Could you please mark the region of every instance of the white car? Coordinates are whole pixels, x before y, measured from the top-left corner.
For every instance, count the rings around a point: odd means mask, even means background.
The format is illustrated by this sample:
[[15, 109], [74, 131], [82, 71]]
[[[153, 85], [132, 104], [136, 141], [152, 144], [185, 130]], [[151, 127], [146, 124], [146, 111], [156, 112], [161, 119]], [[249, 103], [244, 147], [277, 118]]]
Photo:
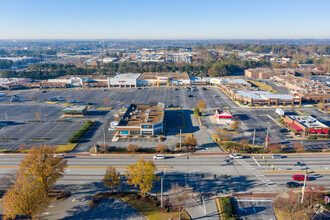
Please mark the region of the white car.
[[65, 154], [56, 154], [55, 153], [54, 158], [65, 158]]
[[228, 156], [231, 158], [237, 159], [241, 159], [244, 157], [242, 155], [238, 154], [232, 154]]
[[272, 155], [272, 159], [279, 159], [283, 157], [282, 155]]
[[155, 155], [154, 154], [153, 159], [165, 159], [165, 156], [162, 154], [157, 154], [159, 155]]

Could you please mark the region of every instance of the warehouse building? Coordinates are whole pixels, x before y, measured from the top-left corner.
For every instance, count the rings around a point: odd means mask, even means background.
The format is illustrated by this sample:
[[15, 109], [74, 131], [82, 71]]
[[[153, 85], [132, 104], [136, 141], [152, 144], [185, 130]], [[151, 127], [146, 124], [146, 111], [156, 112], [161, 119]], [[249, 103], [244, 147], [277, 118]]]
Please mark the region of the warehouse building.
[[149, 136], [154, 135], [158, 135], [164, 133], [164, 108], [160, 104], [156, 105], [149, 105], [131, 104], [127, 109], [122, 118], [119, 122], [116, 129], [117, 133], [122, 136], [133, 135]]
[[69, 106], [64, 109], [60, 111], [63, 113], [63, 117], [82, 117], [87, 115], [87, 108], [88, 110], [87, 106]]
[[138, 78], [139, 78], [141, 74], [137, 73], [126, 73], [124, 74], [119, 74], [111, 78], [109, 78], [109, 87], [137, 87], [138, 85]]

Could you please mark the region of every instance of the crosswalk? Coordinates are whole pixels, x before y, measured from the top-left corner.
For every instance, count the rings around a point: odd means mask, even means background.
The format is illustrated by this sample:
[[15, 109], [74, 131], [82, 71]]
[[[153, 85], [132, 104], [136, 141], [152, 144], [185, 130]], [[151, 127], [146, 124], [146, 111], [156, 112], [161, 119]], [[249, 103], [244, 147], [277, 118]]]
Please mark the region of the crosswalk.
[[281, 190], [276, 184], [271, 181], [266, 177], [259, 171], [244, 160], [237, 160], [238, 162], [239, 163], [253, 174], [263, 183], [269, 187], [271, 191], [276, 192], [280, 192]]

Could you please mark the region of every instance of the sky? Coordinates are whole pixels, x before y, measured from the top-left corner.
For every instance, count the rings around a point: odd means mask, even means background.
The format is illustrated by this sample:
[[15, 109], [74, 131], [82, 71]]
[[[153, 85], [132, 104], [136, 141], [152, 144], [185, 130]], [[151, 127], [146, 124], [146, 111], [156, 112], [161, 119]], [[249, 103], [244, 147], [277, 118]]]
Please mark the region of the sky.
[[30, 0], [0, 0], [0, 39], [304, 39], [308, 38], [323, 39], [330, 39], [330, 0], [152, 0]]

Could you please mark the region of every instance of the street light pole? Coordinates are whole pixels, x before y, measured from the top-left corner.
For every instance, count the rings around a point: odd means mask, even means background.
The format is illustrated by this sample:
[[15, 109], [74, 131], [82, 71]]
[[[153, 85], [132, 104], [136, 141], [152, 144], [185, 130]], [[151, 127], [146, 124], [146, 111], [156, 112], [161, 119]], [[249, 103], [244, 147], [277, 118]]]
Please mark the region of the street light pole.
[[180, 130], [180, 151], [182, 151], [182, 143], [181, 132], [181, 128]]
[[161, 208], [163, 208], [163, 177], [161, 177]]
[[305, 174], [303, 189], [302, 190], [301, 205], [303, 203], [305, 190], [306, 183], [307, 173], [307, 168]]
[[253, 140], [252, 152], [254, 152], [255, 140], [255, 130], [257, 129], [254, 129]]

